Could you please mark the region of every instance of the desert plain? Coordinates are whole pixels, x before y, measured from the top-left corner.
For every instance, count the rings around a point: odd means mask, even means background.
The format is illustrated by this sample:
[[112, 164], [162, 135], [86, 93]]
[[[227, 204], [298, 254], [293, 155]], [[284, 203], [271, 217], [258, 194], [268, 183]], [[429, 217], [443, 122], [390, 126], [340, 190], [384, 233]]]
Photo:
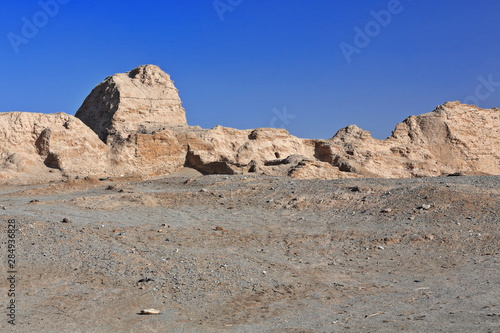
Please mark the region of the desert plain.
[[[193, 170], [185, 169], [176, 174], [152, 179], [86, 177], [39, 185], [1, 186], [0, 218], [4, 226], [10, 218], [16, 220], [16, 326], [8, 324], [6, 315], [0, 322], [2, 332], [321, 332], [500, 332], [499, 246], [500, 178], [496, 176], [461, 176], [397, 179], [305, 180], [249, 174], [237, 175], [201, 175]], [[1, 250], [6, 258], [7, 231], [5, 227], [1, 236]], [[4, 301], [8, 290], [3, 269], [1, 294]], [[141, 315], [141, 309], [159, 309], [159, 315]]]

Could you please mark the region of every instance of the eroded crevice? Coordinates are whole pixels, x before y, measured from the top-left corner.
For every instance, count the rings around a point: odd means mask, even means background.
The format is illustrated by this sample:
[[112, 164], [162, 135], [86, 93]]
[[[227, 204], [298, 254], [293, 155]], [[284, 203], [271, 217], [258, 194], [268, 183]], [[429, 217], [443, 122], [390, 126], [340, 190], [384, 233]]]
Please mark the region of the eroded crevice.
[[316, 141], [315, 144], [315, 148], [314, 157], [320, 161], [322, 162], [326, 162], [332, 164], [333, 160], [332, 151], [330, 145], [324, 142], [320, 141]]
[[203, 162], [200, 156], [196, 154], [192, 150], [188, 149], [186, 156], [185, 162], [184, 166], [190, 168], [194, 169], [205, 175], [210, 174], [235, 174], [235, 171], [230, 167], [229, 163], [225, 161], [221, 161], [209, 162], [207, 163]]

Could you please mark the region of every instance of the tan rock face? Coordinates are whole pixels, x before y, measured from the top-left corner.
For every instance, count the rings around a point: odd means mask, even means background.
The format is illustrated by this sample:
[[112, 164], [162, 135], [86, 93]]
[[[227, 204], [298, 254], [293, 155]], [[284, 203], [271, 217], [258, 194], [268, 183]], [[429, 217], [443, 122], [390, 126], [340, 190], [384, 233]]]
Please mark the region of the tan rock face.
[[396, 126], [391, 136], [385, 140], [376, 140], [366, 131], [362, 130], [355, 126], [350, 126], [339, 131], [332, 139], [323, 141], [319, 144], [321, 148], [320, 160], [339, 166], [341, 170], [348, 170], [368, 176], [373, 175], [380, 177], [415, 177], [444, 175], [458, 172], [474, 174], [500, 174], [500, 113], [498, 109], [481, 109], [477, 107], [456, 102], [449, 102], [438, 107], [432, 112], [416, 116], [411, 116]]
[[267, 128], [252, 130], [240, 130], [217, 126], [211, 129], [203, 129], [196, 127], [185, 127], [162, 130], [154, 134], [133, 134], [126, 141], [113, 143], [111, 153], [113, 163], [125, 173], [133, 173], [139, 170], [150, 175], [158, 175], [175, 172], [183, 167], [193, 168], [205, 174], [233, 174], [249, 172], [256, 172], [271, 175], [285, 175], [303, 159], [288, 158], [299, 154], [306, 159], [314, 159], [314, 142], [294, 137], [284, 130]]
[[142, 65], [126, 73], [116, 74], [107, 78], [97, 86], [93, 90], [76, 113], [76, 117], [80, 119], [88, 126], [98, 134], [99, 138], [105, 142], [120, 141], [135, 133], [151, 133], [160, 129], [173, 126], [186, 125], [186, 116], [179, 97], [178, 92], [169, 76], [158, 67], [153, 65]]
[[179, 170], [183, 167], [186, 155], [186, 150], [185, 145], [179, 142], [175, 133], [171, 130], [165, 130], [154, 134], [132, 134], [125, 140], [118, 142], [114, 142], [110, 147], [110, 163], [115, 173], [127, 175], [156, 176], [169, 174]]
[[269, 175], [327, 179], [337, 178], [388, 177], [392, 178], [434, 176], [456, 173], [469, 174], [500, 174], [500, 114], [498, 109], [482, 109], [452, 101], [438, 107], [432, 112], [408, 118], [396, 126], [391, 136], [384, 140], [374, 139], [369, 133], [354, 125], [339, 130], [333, 138], [326, 140], [314, 140], [297, 138], [282, 129], [262, 128], [251, 130], [241, 130], [217, 126], [211, 129], [188, 126], [178, 93], [168, 75], [155, 66], [145, 65], [123, 74], [117, 74], [107, 78], [92, 91], [76, 114], [79, 119], [65, 114], [52, 114], [8, 113], [0, 114], [0, 138], [3, 142], [0, 148], [0, 178], [11, 178], [20, 173], [34, 174], [36, 169], [39, 175], [59, 171], [67, 173], [106, 175], [154, 176], [167, 175], [188, 166], [206, 174], [232, 174], [252, 172]]
[[18, 177], [25, 177], [35, 179], [44, 177], [53, 178], [61, 172], [65, 173], [92, 174], [101, 174], [106, 172], [108, 147], [98, 138], [96, 134], [78, 119], [65, 113], [46, 114], [19, 112], [10, 112], [8, 113], [0, 113], [0, 139], [2, 143], [0, 147], [0, 179], [6, 179]]
[[[291, 155], [303, 155], [311, 158], [314, 153], [314, 145], [291, 135], [286, 130], [280, 129], [263, 128], [252, 130], [240, 130], [218, 126], [208, 130], [204, 130], [187, 133], [187, 137], [183, 140], [188, 146], [188, 153], [185, 165], [207, 173], [226, 173], [259, 172], [272, 175], [285, 174], [289, 171], [281, 166], [289, 164], [281, 162]], [[213, 172], [217, 169], [221, 169], [217, 172]]]

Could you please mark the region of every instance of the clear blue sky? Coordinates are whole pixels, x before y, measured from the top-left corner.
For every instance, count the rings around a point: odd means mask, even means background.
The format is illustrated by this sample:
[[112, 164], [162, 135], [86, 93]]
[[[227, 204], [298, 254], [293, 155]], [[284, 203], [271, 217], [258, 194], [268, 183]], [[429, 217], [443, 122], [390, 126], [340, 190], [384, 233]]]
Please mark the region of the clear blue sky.
[[[450, 100], [475, 101], [482, 107], [500, 107], [500, 1], [496, 0], [334, 0], [241, 0], [148, 0], [136, 1], [114, 0], [41, 0], [41, 4], [58, 2], [58, 8], [41, 6], [37, 0], [2, 0], [0, 15], [0, 46], [1, 62], [0, 111], [63, 112], [74, 114], [90, 91], [108, 75], [128, 71], [142, 64], [156, 64], [172, 76], [183, 100], [189, 124], [209, 128], [218, 124], [242, 129], [273, 126], [286, 128], [291, 134], [308, 138], [329, 138], [341, 127], [356, 124], [381, 139], [388, 136], [396, 123], [411, 115], [432, 111], [438, 105]], [[35, 24], [36, 32], [26, 26]]]

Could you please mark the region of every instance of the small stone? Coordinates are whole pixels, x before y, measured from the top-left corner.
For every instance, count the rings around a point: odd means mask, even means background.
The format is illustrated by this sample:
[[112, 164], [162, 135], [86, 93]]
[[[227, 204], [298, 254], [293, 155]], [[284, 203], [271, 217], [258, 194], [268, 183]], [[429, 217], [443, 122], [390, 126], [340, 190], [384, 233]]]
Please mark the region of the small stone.
[[2, 208], [3, 210], [7, 210], [7, 209], [4, 205]]
[[151, 309], [144, 309], [140, 311], [141, 314], [146, 315], [157, 315], [161, 313], [160, 311], [153, 308], [149, 308]]
[[262, 272], [265, 276], [267, 273], [267, 271], [262, 271]]
[[205, 188], [201, 188], [200, 191], [201, 192], [206, 193], [204, 192], [208, 192], [209, 191]]
[[388, 213], [392, 212], [392, 209], [390, 208], [385, 208], [380, 211], [383, 213]]
[[62, 223], [71, 223], [71, 219], [69, 218], [65, 218], [67, 217], [63, 218]]
[[222, 231], [225, 229], [221, 228], [223, 227], [217, 226], [213, 229], [216, 231]]
[[383, 250], [384, 250], [384, 247], [382, 246], [377, 246], [378, 249]]
[[431, 206], [430, 204], [422, 204], [421, 209], [428, 210], [432, 207]]
[[139, 280], [138, 279], [138, 283], [152, 282], [155, 281], [154, 279], [150, 278], [143, 278]]

